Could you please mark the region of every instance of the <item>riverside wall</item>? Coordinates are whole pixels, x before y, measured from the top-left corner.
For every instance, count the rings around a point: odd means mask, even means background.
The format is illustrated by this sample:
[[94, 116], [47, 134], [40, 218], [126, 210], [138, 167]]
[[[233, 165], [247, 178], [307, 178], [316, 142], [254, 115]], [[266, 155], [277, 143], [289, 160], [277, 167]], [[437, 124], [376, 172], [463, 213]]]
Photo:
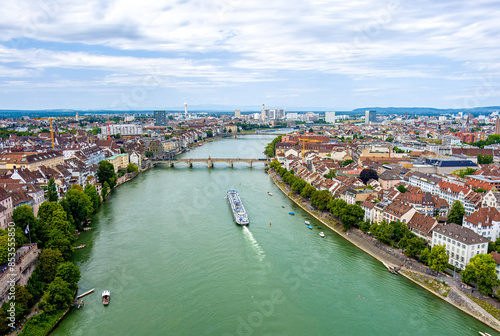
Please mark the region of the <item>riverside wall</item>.
[[[274, 183], [286, 196], [310, 215], [315, 218], [327, 227], [357, 247], [381, 262], [384, 262], [391, 266], [401, 265], [401, 260], [395, 256], [384, 251], [371, 244], [367, 244], [363, 238], [351, 232], [344, 232], [331, 218], [326, 216], [319, 211], [308, 208], [302, 201], [291, 196], [292, 191], [285, 188], [285, 183], [281, 184], [278, 180], [278, 175], [270, 168], [269, 175]], [[399, 273], [409, 280], [423, 288], [441, 299], [447, 302], [492, 328], [500, 332], [500, 322], [476, 303], [456, 289], [451, 288], [450, 292], [447, 297], [438, 294], [412, 278], [403, 271]], [[421, 273], [425, 276], [432, 278], [428, 275]]]

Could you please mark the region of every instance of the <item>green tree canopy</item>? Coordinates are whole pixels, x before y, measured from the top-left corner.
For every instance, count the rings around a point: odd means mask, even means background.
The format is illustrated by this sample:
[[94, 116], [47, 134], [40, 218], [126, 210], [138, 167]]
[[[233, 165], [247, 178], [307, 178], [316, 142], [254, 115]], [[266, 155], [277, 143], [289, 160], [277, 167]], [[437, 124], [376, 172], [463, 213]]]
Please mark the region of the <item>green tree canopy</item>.
[[129, 173], [138, 172], [138, 166], [133, 163], [129, 163], [127, 166], [127, 172]]
[[341, 209], [340, 211], [339, 218], [342, 223], [343, 226], [346, 231], [351, 227], [353, 226], [357, 226], [363, 219], [364, 215], [364, 211], [359, 205], [355, 205], [349, 204]]
[[69, 307], [73, 299], [73, 292], [71, 288], [70, 284], [63, 280], [62, 278], [56, 277], [48, 286], [43, 296], [43, 300], [39, 306], [45, 313], [49, 313], [53, 312], [58, 309], [64, 309]]
[[428, 264], [429, 268], [438, 272], [442, 272], [446, 269], [448, 262], [448, 256], [446, 252], [445, 246], [441, 245], [437, 245], [433, 247], [432, 246], [428, 260]]
[[89, 183], [85, 186], [84, 193], [89, 197], [92, 202], [93, 211], [96, 212], [99, 207], [101, 203], [101, 198], [96, 189], [95, 186]]
[[42, 281], [49, 283], [53, 281], [55, 277], [57, 269], [62, 262], [64, 261], [61, 252], [57, 250], [47, 249], [43, 249], [39, 259], [39, 263], [38, 267], [40, 267], [40, 271], [42, 276]]
[[37, 234], [39, 230], [37, 218], [33, 215], [33, 209], [28, 205], [21, 205], [14, 209], [12, 219], [17, 227], [19, 227], [24, 233], [29, 224], [29, 233], [31, 237], [33, 242], [37, 242]]
[[387, 221], [383, 220], [380, 224], [374, 223], [370, 228], [370, 233], [376, 237], [378, 241], [379, 241], [385, 244], [389, 244], [391, 241], [393, 235], [394, 229], [394, 227], [390, 225]]
[[97, 176], [98, 181], [101, 183], [107, 182], [110, 188], [112, 189], [116, 185], [116, 181], [117, 179], [113, 164], [107, 161], [100, 161], [99, 164], [98, 169], [96, 174]]
[[479, 254], [474, 256], [466, 266], [465, 270], [461, 272], [463, 281], [467, 283], [471, 283], [473, 282], [477, 283], [480, 292], [486, 295], [491, 295], [493, 286], [498, 285], [497, 275], [495, 270], [497, 265], [490, 254]]
[[327, 190], [317, 190], [312, 193], [311, 198], [311, 205], [315, 207], [319, 210], [323, 210], [326, 209], [328, 204], [332, 197], [331, 193]]
[[83, 225], [90, 216], [94, 212], [93, 203], [90, 197], [82, 190], [81, 186], [73, 185], [71, 189], [66, 193], [66, 197], [60, 202], [67, 214], [69, 218], [72, 218], [77, 229], [81, 229]]
[[402, 184], [400, 184], [397, 188], [397, 190], [401, 192], [401, 193], [405, 193], [407, 191], [406, 187]]
[[316, 188], [309, 184], [307, 184], [304, 188], [301, 194], [302, 197], [306, 198], [310, 198], [313, 192], [316, 191]]
[[76, 290], [78, 282], [79, 282], [81, 275], [78, 266], [77, 266], [72, 262], [67, 261], [63, 263], [58, 266], [56, 273], [56, 277], [59, 277], [68, 283], [72, 289], [72, 290]]
[[454, 171], [452, 174], [459, 176], [459, 177], [463, 178], [467, 175], [472, 175], [476, 170], [472, 168], [465, 168], [463, 169], [459, 169]]
[[464, 214], [465, 216], [465, 210], [463, 206], [459, 200], [455, 200], [453, 204], [450, 211], [447, 222], [450, 223], [455, 223], [459, 225], [462, 225]]
[[336, 178], [336, 173], [335, 169], [331, 169], [328, 173], [323, 176], [326, 178], [330, 178], [328, 179]]
[[56, 185], [55, 186], [55, 182], [53, 178], [50, 178], [47, 187], [47, 200], [50, 202], [57, 202], [59, 198]]

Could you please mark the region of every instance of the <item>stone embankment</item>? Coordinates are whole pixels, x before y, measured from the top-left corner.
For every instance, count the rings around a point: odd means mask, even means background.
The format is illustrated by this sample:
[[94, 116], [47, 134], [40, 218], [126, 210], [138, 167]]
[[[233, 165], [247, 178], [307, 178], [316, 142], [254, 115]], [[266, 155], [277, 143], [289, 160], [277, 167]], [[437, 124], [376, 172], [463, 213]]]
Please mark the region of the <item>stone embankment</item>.
[[433, 271], [424, 265], [414, 260], [407, 257], [400, 251], [395, 250], [386, 245], [380, 243], [373, 237], [355, 229], [344, 232], [339, 222], [330, 214], [326, 212], [314, 209], [307, 200], [303, 199], [299, 196], [294, 196], [293, 191], [289, 187], [272, 168], [268, 172], [275, 185], [296, 204], [327, 227], [336, 233], [376, 259], [393, 267], [399, 266], [403, 268], [399, 273], [409, 280], [422, 287], [437, 296], [492, 328], [500, 332], [500, 322], [469, 298], [457, 288], [451, 287], [446, 288], [440, 285], [439, 273]]

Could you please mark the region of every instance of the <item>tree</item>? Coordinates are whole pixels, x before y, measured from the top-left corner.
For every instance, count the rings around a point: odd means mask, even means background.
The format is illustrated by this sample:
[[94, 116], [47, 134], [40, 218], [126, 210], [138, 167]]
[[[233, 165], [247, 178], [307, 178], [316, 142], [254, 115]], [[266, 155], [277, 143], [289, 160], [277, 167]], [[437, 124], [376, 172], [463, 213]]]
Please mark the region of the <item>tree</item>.
[[61, 252], [57, 250], [49, 249], [43, 249], [40, 256], [39, 265], [42, 278], [42, 281], [49, 283], [53, 281], [55, 277], [58, 266], [64, 261]]
[[30, 308], [30, 302], [32, 298], [32, 296], [26, 288], [22, 286], [16, 285], [15, 286], [15, 302], [20, 304], [22, 306], [25, 311]]
[[446, 252], [445, 246], [443, 245], [437, 245], [433, 247], [432, 246], [428, 260], [428, 264], [429, 268], [438, 272], [442, 272], [446, 269], [448, 262], [448, 255]]
[[379, 241], [385, 244], [389, 244], [391, 240], [394, 231], [394, 227], [390, 225], [384, 219], [380, 224], [374, 223], [370, 228], [370, 233], [376, 237], [378, 241]]
[[327, 208], [327, 206], [329, 202], [332, 197], [330, 192], [327, 190], [317, 190], [312, 193], [311, 200], [311, 205], [315, 207], [319, 210], [321, 211]]
[[103, 201], [105, 201], [107, 194], [108, 196], [109, 190], [109, 186], [107, 182], [104, 182], [102, 186], [101, 193], [101, 194]]
[[373, 169], [371, 169], [367, 168], [362, 170], [359, 177], [363, 182], [366, 185], [369, 180], [373, 179], [378, 180], [378, 176], [377, 172]]
[[153, 156], [155, 154], [151, 151], [146, 151], [145, 154], [145, 156], [149, 158]]
[[486, 295], [492, 295], [492, 287], [498, 285], [496, 270], [495, 272], [496, 264], [493, 258], [490, 254], [479, 254], [470, 259], [469, 265], [467, 263], [465, 270], [461, 272], [463, 281], [467, 283], [471, 283], [473, 282], [477, 283], [480, 292]]
[[50, 233], [55, 229], [63, 231], [71, 236], [72, 229], [71, 224], [68, 219], [68, 216], [61, 204], [54, 202], [43, 202], [38, 211], [39, 221], [38, 239], [43, 247], [49, 240]]
[[403, 184], [400, 184], [397, 188], [397, 190], [401, 192], [401, 193], [405, 193], [407, 190]]
[[393, 233], [392, 238], [395, 241], [400, 241], [403, 237], [410, 236], [411, 232], [408, 228], [406, 224], [399, 221], [394, 221], [390, 222], [390, 224], [394, 229]]
[[339, 218], [341, 221], [345, 231], [347, 231], [350, 227], [358, 225], [360, 223], [364, 216], [364, 211], [359, 205], [355, 205], [349, 204], [341, 209], [340, 211]]
[[493, 155], [486, 155], [478, 154], [477, 159], [479, 164], [489, 164], [493, 163]]
[[73, 249], [72, 250], [73, 243], [73, 239], [72, 235], [60, 230], [54, 229], [49, 234], [49, 240], [44, 246], [49, 249], [58, 250], [62, 255], [65, 260], [68, 260], [71, 256]]
[[84, 193], [91, 199], [93, 206], [93, 211], [96, 212], [99, 207], [101, 203], [101, 198], [96, 189], [95, 186], [89, 183], [85, 186]]
[[453, 204], [450, 211], [447, 222], [450, 223], [455, 223], [459, 225], [462, 225], [463, 219], [465, 212], [465, 210], [463, 206], [459, 200], [455, 200]]
[[59, 197], [58, 198], [58, 194], [56, 186], [53, 178], [50, 178], [47, 187], [47, 200], [50, 202], [57, 202]]
[[90, 197], [82, 190], [75, 185], [66, 193], [66, 197], [61, 201], [61, 204], [68, 215], [68, 217], [72, 218], [77, 229], [81, 229], [83, 225], [90, 216], [94, 212], [93, 203]]
[[7, 334], [10, 328], [8, 325], [10, 322], [7, 318], [7, 311], [2, 308], [0, 308], [0, 334], [3, 335]]
[[214, 137], [213, 136], [213, 131], [210, 129], [209, 128], [206, 132], [208, 138]]
[[33, 213], [33, 209], [28, 205], [21, 205], [14, 209], [12, 219], [16, 226], [20, 228], [24, 233], [28, 225], [29, 227], [29, 234], [31, 237], [33, 242], [37, 242], [37, 233], [39, 229], [38, 226], [38, 222], [36, 218]]
[[331, 213], [336, 217], [340, 217], [341, 211], [341, 210], [347, 206], [347, 202], [345, 200], [341, 199], [333, 199], [329, 202], [328, 207], [329, 208]]
[[407, 239], [407, 245], [406, 243], [405, 253], [406, 255], [413, 258], [417, 255], [422, 253], [422, 251], [426, 248], [426, 244], [424, 240], [421, 238], [415, 236], [409, 239], [405, 237], [399, 242], [403, 241], [403, 239]]
[[326, 178], [330, 178], [328, 179], [336, 178], [336, 171], [333, 169], [331, 169], [328, 173], [323, 176]]
[[278, 136], [270, 143], [266, 146], [264, 153], [267, 157], [274, 157], [275, 155], [275, 145], [280, 142], [281, 142], [282, 136]]
[[138, 166], [132, 163], [129, 163], [127, 166], [127, 172], [129, 173], [138, 172]]
[[297, 191], [299, 194], [302, 193], [303, 190], [307, 184], [307, 182], [302, 179], [296, 179], [291, 186], [292, 188], [292, 190]]
[[58, 309], [64, 309], [69, 307], [73, 299], [73, 292], [70, 285], [65, 281], [57, 276], [48, 286], [43, 296], [43, 300], [39, 306], [45, 313], [49, 313], [53, 312]]
[[59, 277], [68, 283], [72, 289], [72, 290], [76, 290], [78, 282], [79, 282], [81, 275], [78, 266], [77, 266], [72, 262], [68, 262], [61, 263], [58, 267], [56, 273], [56, 277]]
[[341, 163], [341, 166], [346, 166], [354, 162], [354, 160], [350, 159], [348, 159], [344, 161]]
[[467, 168], [463, 169], [460, 169], [456, 170], [451, 174], [456, 175], [460, 177], [463, 178], [467, 175], [472, 175], [476, 170], [472, 168]]
[[393, 142], [394, 138], [392, 137], [387, 137], [386, 141], [389, 142]]
[[113, 164], [107, 161], [100, 161], [99, 164], [97, 172], [97, 177], [99, 182], [102, 183], [107, 182], [109, 186], [111, 189], [116, 185], [116, 181], [117, 179]]
[[428, 264], [430, 256], [430, 252], [429, 248], [425, 247], [422, 251], [421, 254], [420, 261], [425, 264]]
[[314, 133], [314, 129], [312, 128], [310, 128], [308, 132], [310, 133]]
[[302, 197], [306, 198], [310, 198], [313, 192], [317, 189], [308, 183], [304, 188], [301, 194]]

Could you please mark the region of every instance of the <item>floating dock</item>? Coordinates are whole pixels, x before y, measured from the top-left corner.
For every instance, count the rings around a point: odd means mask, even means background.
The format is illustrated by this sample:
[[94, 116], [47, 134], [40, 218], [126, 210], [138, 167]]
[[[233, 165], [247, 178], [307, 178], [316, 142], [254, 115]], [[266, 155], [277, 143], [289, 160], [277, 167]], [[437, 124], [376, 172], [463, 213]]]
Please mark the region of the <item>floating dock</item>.
[[79, 299], [90, 294], [94, 292], [95, 289], [94, 288], [90, 290], [78, 296], [77, 295], [77, 299]]
[[73, 247], [74, 250], [79, 249], [85, 248], [87, 246], [84, 244], [83, 244]]

